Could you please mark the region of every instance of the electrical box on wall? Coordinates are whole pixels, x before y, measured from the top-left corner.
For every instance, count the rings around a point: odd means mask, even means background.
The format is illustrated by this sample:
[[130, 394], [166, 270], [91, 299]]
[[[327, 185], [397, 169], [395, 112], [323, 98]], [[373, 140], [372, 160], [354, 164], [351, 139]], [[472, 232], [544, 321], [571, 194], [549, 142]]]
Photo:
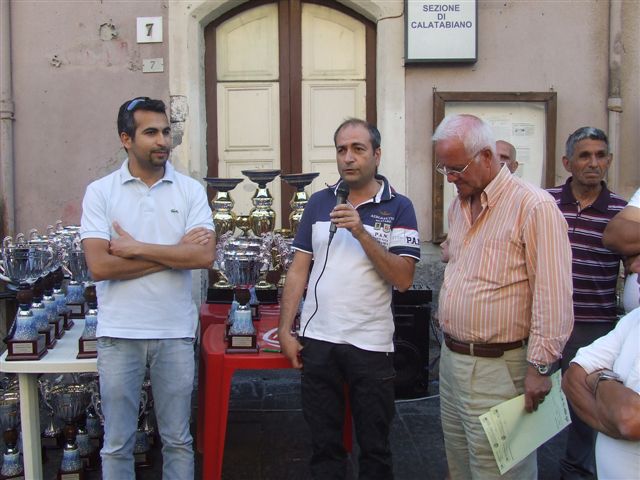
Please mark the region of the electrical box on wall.
[[163, 41], [162, 22], [162, 17], [137, 17], [137, 43], [159, 43]]

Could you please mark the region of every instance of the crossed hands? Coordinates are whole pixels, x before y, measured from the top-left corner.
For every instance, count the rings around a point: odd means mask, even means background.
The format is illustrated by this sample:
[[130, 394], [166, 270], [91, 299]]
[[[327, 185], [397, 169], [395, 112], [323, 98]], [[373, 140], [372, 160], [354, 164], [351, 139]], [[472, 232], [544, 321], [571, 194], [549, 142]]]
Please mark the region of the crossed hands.
[[[113, 222], [114, 231], [118, 234], [118, 238], [111, 239], [109, 247], [110, 254], [123, 258], [131, 259], [140, 256], [141, 247], [143, 243], [136, 240], [116, 222]], [[191, 230], [182, 237], [178, 244], [190, 244], [205, 245], [214, 240], [214, 232], [203, 227], [198, 227]]]

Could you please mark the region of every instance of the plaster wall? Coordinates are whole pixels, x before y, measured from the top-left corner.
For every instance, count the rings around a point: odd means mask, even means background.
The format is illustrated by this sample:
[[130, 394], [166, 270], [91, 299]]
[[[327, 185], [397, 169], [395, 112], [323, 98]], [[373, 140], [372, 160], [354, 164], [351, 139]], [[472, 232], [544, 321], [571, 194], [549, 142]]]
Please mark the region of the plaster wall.
[[433, 89], [441, 91], [556, 91], [558, 95], [557, 135], [556, 140], [556, 183], [563, 182], [567, 175], [562, 166], [561, 159], [565, 140], [573, 130], [587, 124], [607, 130], [608, 26], [608, 3], [595, 0], [576, 2], [544, 2], [532, 1], [478, 2], [479, 14], [478, 62], [474, 65], [424, 65], [406, 68], [407, 125], [417, 126], [407, 129], [407, 169], [413, 173], [409, 178], [408, 193], [416, 207], [422, 241], [431, 239], [432, 179]]
[[621, 148], [614, 160], [618, 166], [616, 181], [616, 191], [628, 199], [640, 186], [640, 61], [640, 2], [633, 0], [627, 0], [623, 3], [622, 14], [622, 29], [621, 44], [617, 47], [622, 50], [622, 83], [621, 90], [622, 102], [621, 125]]
[[[66, 224], [76, 224], [80, 222], [82, 196], [88, 183], [118, 168], [124, 156], [116, 130], [117, 110], [123, 102], [136, 96], [148, 96], [169, 101], [167, 51], [166, 44], [136, 44], [136, 16], [164, 16], [164, 37], [166, 38], [166, 3], [154, 1], [135, 1], [95, 0], [46, 2], [22, 0], [11, 2], [13, 87], [15, 106], [14, 139], [15, 162], [16, 232], [36, 227], [41, 231], [60, 217]], [[165, 57], [165, 73], [142, 73], [142, 59]]]

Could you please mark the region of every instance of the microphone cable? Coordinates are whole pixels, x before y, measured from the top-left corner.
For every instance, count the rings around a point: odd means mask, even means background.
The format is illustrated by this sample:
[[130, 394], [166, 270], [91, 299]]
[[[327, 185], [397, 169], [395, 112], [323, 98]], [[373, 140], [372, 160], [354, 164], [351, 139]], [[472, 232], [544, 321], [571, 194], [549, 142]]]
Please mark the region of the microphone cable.
[[305, 337], [306, 330], [311, 321], [315, 316], [318, 311], [318, 304], [317, 287], [325, 271], [328, 259], [329, 250], [331, 243], [329, 242], [328, 244], [322, 269], [318, 277], [314, 286], [314, 292], [315, 308], [312, 314], [307, 321], [304, 328], [301, 337]]

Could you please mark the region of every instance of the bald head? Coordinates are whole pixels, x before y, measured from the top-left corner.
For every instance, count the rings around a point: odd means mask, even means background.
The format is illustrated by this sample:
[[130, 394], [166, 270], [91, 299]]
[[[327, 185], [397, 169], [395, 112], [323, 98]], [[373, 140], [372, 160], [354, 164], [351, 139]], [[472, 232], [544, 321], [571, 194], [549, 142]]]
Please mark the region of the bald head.
[[496, 143], [496, 149], [497, 155], [501, 163], [506, 164], [511, 173], [515, 172], [519, 165], [516, 159], [516, 150], [514, 146], [508, 142], [499, 139]]

